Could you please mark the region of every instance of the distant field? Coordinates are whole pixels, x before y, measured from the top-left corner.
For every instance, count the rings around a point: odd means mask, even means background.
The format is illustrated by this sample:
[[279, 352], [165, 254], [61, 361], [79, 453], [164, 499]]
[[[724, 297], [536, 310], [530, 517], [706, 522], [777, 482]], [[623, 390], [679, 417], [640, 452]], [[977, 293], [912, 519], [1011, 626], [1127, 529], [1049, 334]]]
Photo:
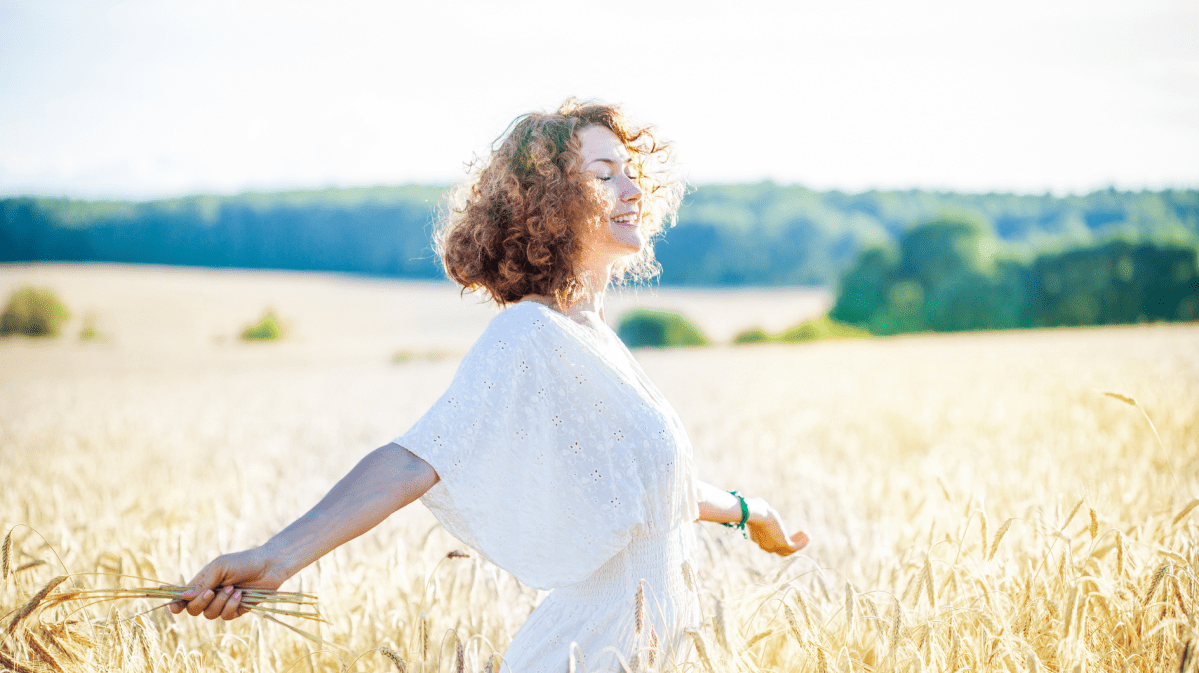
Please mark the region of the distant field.
[[[375, 357], [398, 348], [435, 348], [464, 353], [496, 310], [473, 295], [461, 296], [457, 287], [447, 282], [399, 281], [342, 275], [151, 266], [35, 264], [31, 265], [0, 265], [0, 295], [6, 297], [17, 286], [31, 284], [52, 287], [76, 314], [66, 332], [77, 335], [84, 316], [92, 313], [100, 330], [111, 337], [109, 348], [148, 350], [168, 358], [200, 356], [237, 348], [231, 341], [243, 325], [257, 318], [270, 306], [291, 326], [292, 338], [278, 350], [317, 357]], [[820, 289], [702, 290], [641, 287], [622, 290], [609, 298], [609, 322], [614, 324], [623, 312], [635, 306], [664, 307], [685, 311], [717, 342], [730, 342], [737, 332], [758, 326], [777, 332], [826, 311], [832, 298]]]
[[[1177, 671], [1184, 643], [1198, 638], [1199, 508], [1185, 509], [1199, 494], [1199, 324], [985, 333], [816, 343], [638, 352], [639, 359], [688, 424], [702, 477], [724, 487], [764, 495], [815, 540], [797, 559], [776, 560], [719, 527], [703, 525], [704, 550], [697, 562], [708, 625], [703, 634], [713, 670]], [[137, 267], [48, 265], [0, 267], [0, 295], [27, 283], [54, 287], [76, 317], [57, 341], [0, 340], [0, 534], [13, 530], [11, 560], [0, 596], [0, 654], [25, 665], [39, 660], [37, 640], [64, 670], [327, 671], [381, 671], [393, 666], [377, 648], [392, 648], [411, 670], [437, 671], [439, 641], [446, 644], [440, 670], [453, 670], [453, 643], [441, 637], [454, 628], [463, 641], [466, 670], [482, 671], [492, 651], [502, 651], [539, 596], [474, 558], [437, 563], [457, 545], [418, 504], [331, 555], [284, 588], [316, 592], [328, 624], [313, 630], [325, 640], [318, 645], [270, 622], [249, 618], [229, 624], [177, 618], [136, 599], [74, 613], [88, 621], [63, 627], [62, 608], [8, 627], [14, 611], [55, 574], [104, 572], [181, 582], [214, 554], [258, 543], [309, 506], [364, 453], [402, 433], [445, 388], [458, 359], [495, 311], [440, 285], [296, 274]], [[775, 331], [822, 312], [828, 297], [808, 290], [717, 293], [644, 290], [611, 302], [611, 320], [635, 302], [682, 309], [719, 341], [753, 325]], [[292, 330], [279, 344], [242, 344], [234, 335], [270, 305]], [[102, 340], [77, 340], [83, 314], [91, 312]], [[443, 356], [392, 363], [397, 351]], [[113, 579], [83, 574], [80, 586], [104, 586]], [[433, 637], [427, 651], [418, 636], [421, 622]]]

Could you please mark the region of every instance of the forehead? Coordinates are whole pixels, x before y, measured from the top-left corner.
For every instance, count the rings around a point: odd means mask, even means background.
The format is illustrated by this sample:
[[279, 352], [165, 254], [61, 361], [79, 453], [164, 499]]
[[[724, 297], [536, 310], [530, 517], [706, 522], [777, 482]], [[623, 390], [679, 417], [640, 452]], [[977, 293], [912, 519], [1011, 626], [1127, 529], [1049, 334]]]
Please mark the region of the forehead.
[[584, 164], [599, 160], [629, 161], [630, 155], [629, 151], [616, 135], [606, 127], [598, 125], [591, 125], [580, 129], [577, 133], [581, 145], [580, 150]]

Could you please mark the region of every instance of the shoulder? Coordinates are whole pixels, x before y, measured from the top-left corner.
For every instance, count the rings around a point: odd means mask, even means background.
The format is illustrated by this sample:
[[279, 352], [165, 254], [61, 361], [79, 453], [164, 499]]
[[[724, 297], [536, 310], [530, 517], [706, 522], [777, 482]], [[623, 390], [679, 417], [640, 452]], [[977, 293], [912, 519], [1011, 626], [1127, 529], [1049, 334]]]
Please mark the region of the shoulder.
[[566, 319], [545, 306], [535, 302], [527, 301], [514, 304], [502, 311], [493, 318], [479, 341], [509, 338], [521, 342], [547, 342], [569, 338], [568, 326], [563, 323]]
[[563, 324], [566, 319], [543, 305], [533, 302], [519, 302], [508, 307], [495, 316], [471, 349], [472, 354], [487, 357], [491, 359], [552, 352], [573, 341], [569, 325]]
[[470, 392], [461, 392], [459, 397], [480, 396], [488, 397], [514, 391], [526, 390], [531, 386], [546, 387], [552, 381], [575, 376], [573, 369], [585, 360], [577, 336], [563, 321], [567, 320], [546, 307], [529, 301], [510, 306], [494, 316], [484, 331], [460, 362], [455, 377], [455, 385], [465, 385]]

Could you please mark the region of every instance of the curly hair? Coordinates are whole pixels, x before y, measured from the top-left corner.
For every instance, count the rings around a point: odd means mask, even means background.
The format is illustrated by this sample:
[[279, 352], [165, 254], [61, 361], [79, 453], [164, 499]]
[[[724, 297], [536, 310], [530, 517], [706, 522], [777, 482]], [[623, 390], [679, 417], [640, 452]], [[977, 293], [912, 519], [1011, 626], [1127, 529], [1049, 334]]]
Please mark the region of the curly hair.
[[435, 250], [443, 260], [446, 275], [468, 291], [483, 290], [501, 307], [533, 293], [554, 297], [561, 306], [571, 306], [583, 292], [577, 267], [585, 233], [606, 223], [613, 204], [601, 185], [583, 168], [578, 130], [596, 124], [610, 129], [629, 151], [637, 182], [643, 191], [641, 228], [648, 241], [641, 251], [617, 263], [614, 280], [646, 280], [656, 275], [660, 269], [653, 256], [652, 239], [672, 223], [683, 192], [683, 183], [674, 177], [671, 145], [656, 138], [652, 128], [633, 125], [616, 106], [570, 98], [553, 113], [530, 113], [517, 118], [493, 145], [489, 157], [472, 165], [470, 178], [450, 192], [450, 207], [434, 237]]

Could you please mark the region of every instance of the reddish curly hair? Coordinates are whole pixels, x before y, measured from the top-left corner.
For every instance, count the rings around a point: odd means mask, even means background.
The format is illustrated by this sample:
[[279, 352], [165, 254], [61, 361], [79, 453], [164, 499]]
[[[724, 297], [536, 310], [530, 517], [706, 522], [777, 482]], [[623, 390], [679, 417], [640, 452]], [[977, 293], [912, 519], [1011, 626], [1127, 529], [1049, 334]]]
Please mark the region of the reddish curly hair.
[[616, 106], [595, 102], [581, 102], [572, 98], [564, 102], [555, 113], [530, 113], [517, 118], [493, 145], [489, 158], [473, 164], [470, 178], [450, 193], [450, 207], [435, 236], [435, 249], [442, 259], [447, 276], [469, 291], [482, 289], [500, 306], [533, 294], [555, 297], [561, 307], [571, 306], [583, 291], [576, 268], [584, 235], [593, 228], [605, 225], [613, 204], [605, 191], [583, 167], [577, 131], [587, 126], [600, 125], [612, 131], [628, 149], [642, 191], [642, 230], [648, 241], [642, 251], [619, 262], [613, 276], [619, 280], [652, 278], [660, 269], [653, 256], [652, 239], [673, 221], [684, 187], [673, 175], [671, 145], [656, 138], [652, 128], [633, 125]]

